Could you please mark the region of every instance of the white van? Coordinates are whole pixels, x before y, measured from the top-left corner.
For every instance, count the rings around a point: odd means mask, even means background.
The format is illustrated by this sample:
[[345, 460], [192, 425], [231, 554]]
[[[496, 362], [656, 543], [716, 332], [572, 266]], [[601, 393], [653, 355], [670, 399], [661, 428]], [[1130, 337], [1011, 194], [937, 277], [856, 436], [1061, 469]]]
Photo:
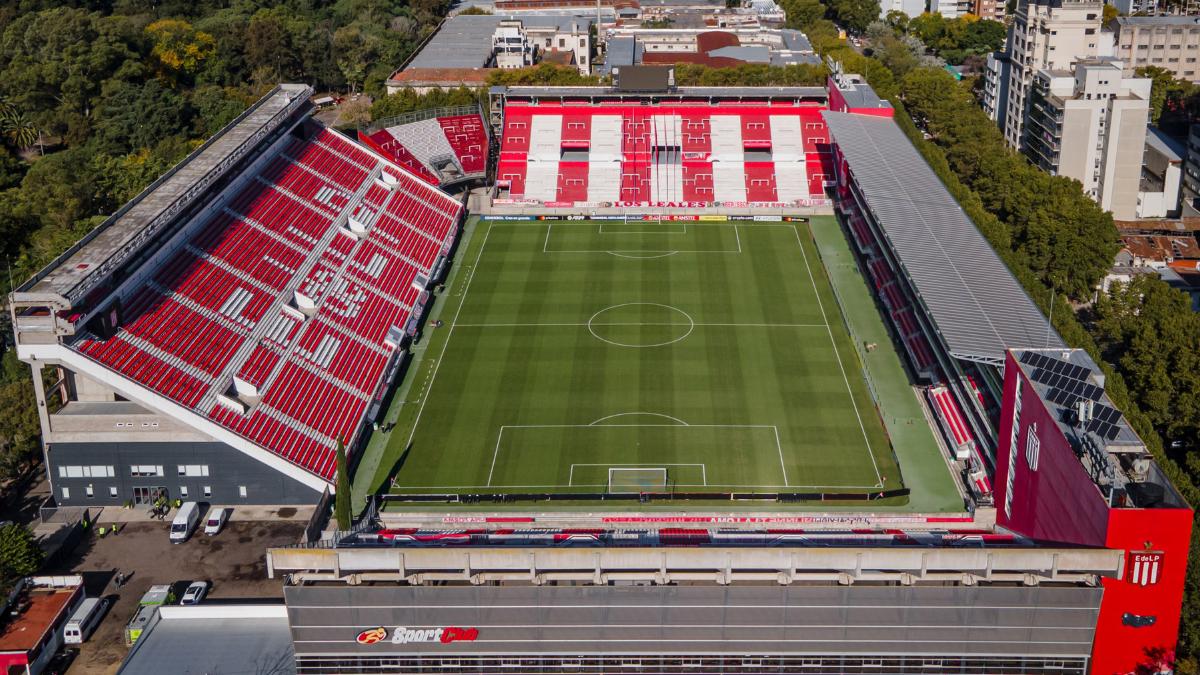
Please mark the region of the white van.
[[175, 543], [182, 543], [188, 540], [199, 523], [200, 517], [200, 509], [196, 502], [189, 501], [182, 504], [174, 518], [170, 530], [170, 542]]
[[85, 598], [65, 625], [63, 631], [63, 639], [65, 644], [80, 644], [86, 641], [92, 634], [103, 618], [108, 603], [108, 599], [98, 598]]

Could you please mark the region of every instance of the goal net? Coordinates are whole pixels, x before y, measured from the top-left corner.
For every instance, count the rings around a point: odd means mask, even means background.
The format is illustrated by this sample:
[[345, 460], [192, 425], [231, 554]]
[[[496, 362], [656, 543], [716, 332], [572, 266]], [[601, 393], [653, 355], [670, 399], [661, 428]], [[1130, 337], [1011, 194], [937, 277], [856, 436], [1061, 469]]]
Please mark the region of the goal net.
[[608, 471], [608, 493], [621, 494], [652, 492], [665, 492], [667, 485], [667, 468], [648, 468], [610, 467]]

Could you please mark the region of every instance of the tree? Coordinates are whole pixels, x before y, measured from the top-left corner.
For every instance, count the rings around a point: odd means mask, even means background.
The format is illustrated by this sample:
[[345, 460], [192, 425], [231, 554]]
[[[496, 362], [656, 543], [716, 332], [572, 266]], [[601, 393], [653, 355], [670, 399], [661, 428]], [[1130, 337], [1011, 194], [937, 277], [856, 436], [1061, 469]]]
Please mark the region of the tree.
[[338, 530], [345, 531], [351, 528], [351, 486], [349, 474], [347, 454], [343, 443], [339, 438], [336, 448], [336, 488], [334, 512]]
[[163, 19], [147, 25], [145, 31], [153, 44], [151, 53], [158, 61], [163, 72], [174, 78], [181, 76], [192, 77], [202, 66], [205, 60], [215, 53], [215, 39], [209, 34], [196, 30], [186, 21], [174, 19]]
[[879, 18], [881, 11], [879, 0], [829, 0], [828, 9], [831, 18], [853, 34], [860, 34], [864, 32], [869, 24]]
[[17, 148], [26, 149], [37, 143], [40, 137], [40, 132], [30, 117], [24, 111], [14, 111], [7, 114], [0, 114], [0, 121], [4, 133]]
[[0, 474], [5, 478], [16, 478], [37, 455], [40, 449], [40, 425], [34, 402], [34, 390], [28, 366], [18, 361], [14, 350], [8, 349], [0, 357], [0, 442]]
[[30, 531], [22, 525], [11, 524], [0, 528], [0, 572], [7, 581], [33, 574], [39, 569], [44, 559], [44, 555]]

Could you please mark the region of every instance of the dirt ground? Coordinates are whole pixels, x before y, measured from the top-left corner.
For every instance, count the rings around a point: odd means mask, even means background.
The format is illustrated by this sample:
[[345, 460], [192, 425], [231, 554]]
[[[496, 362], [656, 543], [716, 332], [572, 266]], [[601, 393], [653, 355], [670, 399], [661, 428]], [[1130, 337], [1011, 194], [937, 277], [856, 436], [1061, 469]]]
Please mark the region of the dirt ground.
[[[128, 651], [123, 638], [124, 627], [134, 613], [140, 598], [152, 584], [171, 584], [183, 580], [210, 580], [213, 584], [208, 599], [282, 598], [282, 580], [266, 578], [265, 552], [268, 547], [295, 544], [303, 530], [304, 522], [272, 522], [230, 521], [219, 535], [208, 537], [199, 532], [184, 544], [172, 545], [168, 539], [169, 520], [163, 521], [125, 523], [118, 535], [101, 538], [89, 537], [61, 564], [44, 573], [53, 574], [77, 573], [83, 575], [88, 596], [108, 596], [114, 601], [106, 616], [89, 641], [81, 646], [80, 654], [68, 670], [69, 675], [110, 675], [116, 671]], [[117, 573], [133, 574], [122, 588], [116, 588], [113, 580]]]

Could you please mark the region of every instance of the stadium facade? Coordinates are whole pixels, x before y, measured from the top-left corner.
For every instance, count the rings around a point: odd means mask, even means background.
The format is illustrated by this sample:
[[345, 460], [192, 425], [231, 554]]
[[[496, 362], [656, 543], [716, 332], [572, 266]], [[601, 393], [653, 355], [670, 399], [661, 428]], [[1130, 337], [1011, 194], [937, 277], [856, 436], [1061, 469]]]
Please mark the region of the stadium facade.
[[[790, 219], [834, 213], [887, 324], [963, 498], [961, 511], [932, 513], [873, 506], [701, 501], [675, 509], [549, 508], [458, 499], [373, 511], [355, 528], [320, 542], [268, 551], [268, 571], [283, 582], [298, 673], [1120, 673], [1169, 671], [1178, 630], [1192, 513], [1107, 395], [1103, 373], [1084, 351], [1068, 348], [892, 119], [892, 108], [855, 77], [836, 74], [825, 88], [676, 88], [668, 71], [628, 70], [613, 87], [518, 87], [494, 90], [488, 116], [490, 187], [469, 200], [474, 213], [498, 219], [624, 217]], [[399, 375], [428, 301], [427, 290], [451, 261], [464, 207], [433, 185], [456, 183], [474, 159], [479, 130], [437, 123], [459, 162], [435, 164], [407, 131], [365, 134], [366, 149], [308, 120], [308, 88], [282, 85], [9, 298], [21, 359], [57, 373], [48, 389], [35, 377], [54, 493], [62, 502], [128, 500], [138, 488], [179, 486], [195, 478], [205, 502], [312, 501], [330, 485], [338, 441], [356, 455]], [[256, 471], [269, 486], [240, 492]]]

